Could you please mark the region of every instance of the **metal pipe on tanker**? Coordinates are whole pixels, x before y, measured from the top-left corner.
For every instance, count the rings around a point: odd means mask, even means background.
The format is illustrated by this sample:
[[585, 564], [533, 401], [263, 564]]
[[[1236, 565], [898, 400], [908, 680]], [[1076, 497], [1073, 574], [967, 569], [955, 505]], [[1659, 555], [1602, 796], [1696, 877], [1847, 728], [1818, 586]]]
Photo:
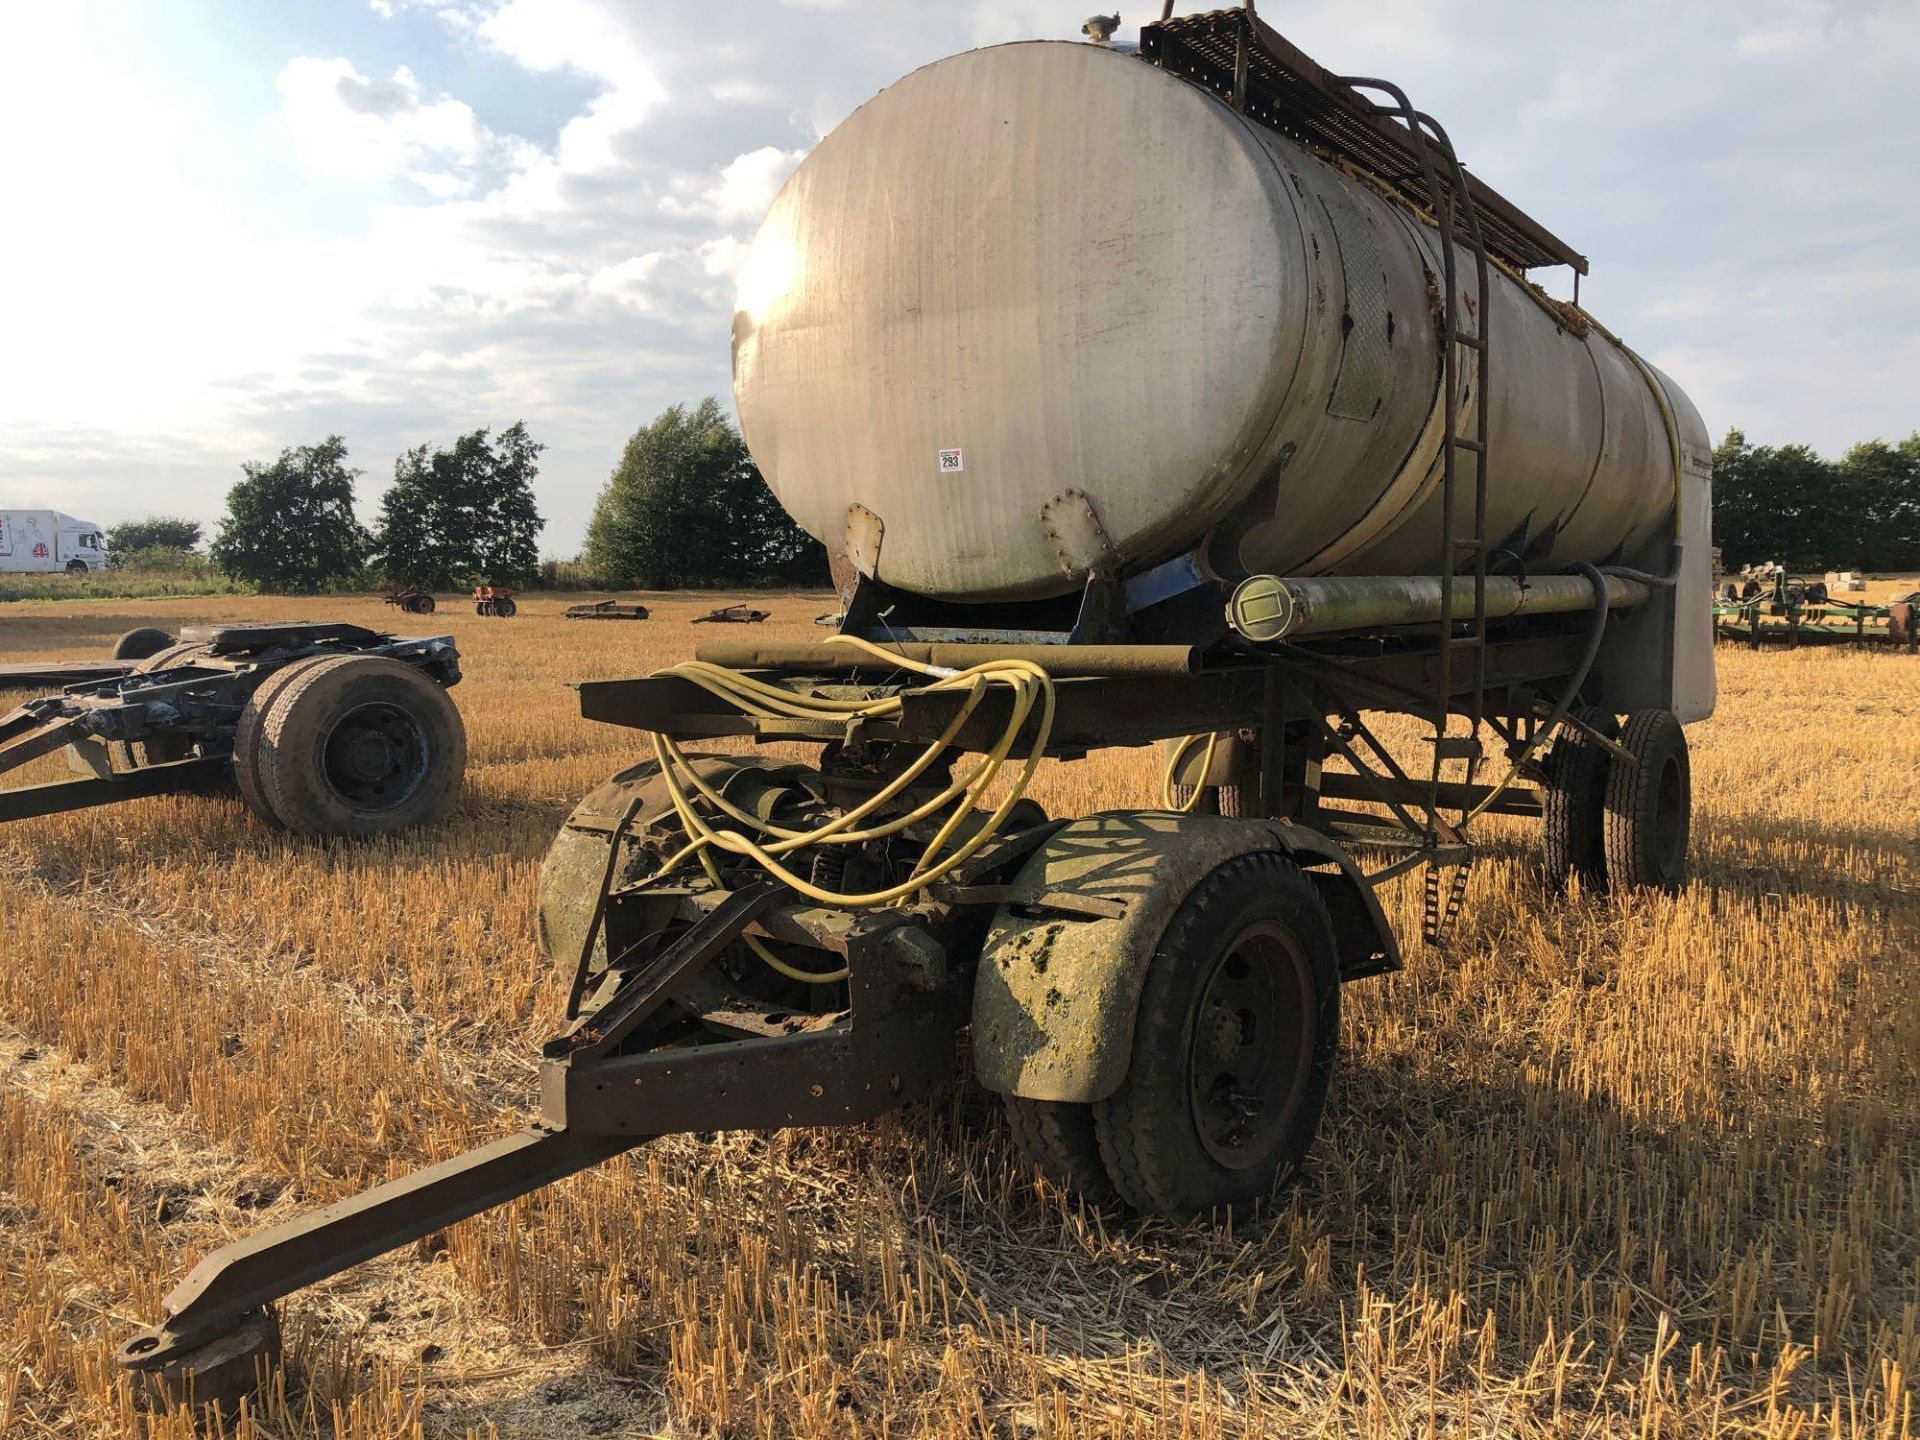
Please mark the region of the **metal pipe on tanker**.
[[[1239, 583], [1228, 602], [1228, 623], [1245, 639], [1264, 644], [1313, 635], [1436, 624], [1442, 617], [1442, 583], [1438, 576], [1358, 576], [1283, 577], [1258, 574]], [[1552, 575], [1526, 578], [1492, 576], [1486, 581], [1486, 613], [1489, 619], [1586, 611], [1593, 605], [1594, 585], [1586, 575]], [[1618, 575], [1605, 576], [1609, 611], [1629, 609], [1645, 603], [1651, 593], [1645, 584]], [[1453, 586], [1453, 619], [1469, 619], [1474, 607], [1470, 587]]]
[[[1089, 645], [893, 642], [884, 646], [907, 661], [959, 670], [994, 660], [1028, 660], [1043, 667], [1056, 679], [1176, 675], [1191, 675], [1199, 670], [1199, 650], [1185, 645], [1119, 644]], [[883, 668], [872, 654], [840, 643], [714, 643], [696, 649], [697, 660], [739, 670], [782, 669], [845, 671]]]

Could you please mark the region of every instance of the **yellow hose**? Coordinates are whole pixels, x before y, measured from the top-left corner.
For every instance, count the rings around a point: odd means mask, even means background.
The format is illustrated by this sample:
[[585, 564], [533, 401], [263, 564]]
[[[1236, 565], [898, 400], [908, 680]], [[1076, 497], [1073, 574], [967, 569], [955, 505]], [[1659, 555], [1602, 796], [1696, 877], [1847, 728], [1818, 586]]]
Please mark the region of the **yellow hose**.
[[[711, 852], [720, 850], [747, 858], [789, 887], [820, 904], [856, 910], [903, 902], [964, 863], [996, 837], [1029, 785], [1045, 752], [1056, 714], [1053, 681], [1041, 666], [1025, 660], [995, 660], [958, 671], [914, 661], [856, 637], [834, 636], [831, 641], [860, 647], [891, 666], [929, 676], [928, 690], [967, 690], [964, 706], [912, 764], [860, 804], [811, 831], [794, 831], [750, 815], [731, 803], [700, 775], [676, 742], [656, 732], [652, 737], [663, 780], [689, 842], [658, 870], [663, 875], [696, 857], [716, 887], [723, 883]], [[949, 807], [953, 807], [905, 880], [877, 891], [847, 894], [820, 887], [781, 864], [778, 857], [820, 844], [855, 844], [896, 835]], [[896, 717], [903, 707], [900, 699], [838, 700], [798, 694], [707, 662], [691, 661], [656, 672], [656, 676], [686, 679], [750, 716], [773, 719], [829, 719], [848, 722]], [[980, 760], [934, 797], [881, 824], [861, 830], [859, 824], [902, 794], [943, 754], [995, 684], [1013, 689], [1013, 701], [1006, 729]], [[1041, 713], [1034, 740], [1005, 796], [981, 826], [948, 853], [942, 854], [968, 816], [980, 808], [1037, 705]], [[808, 984], [844, 979], [849, 971], [807, 972], [788, 965], [752, 935], [744, 937], [755, 954], [778, 973]], [[697, 796], [723, 817], [771, 839], [765, 845], [738, 830], [717, 828], [694, 805]]]
[[1162, 775], [1161, 795], [1163, 807], [1182, 813], [1191, 813], [1197, 806], [1204, 793], [1206, 776], [1211, 769], [1220, 732], [1214, 732], [1205, 737], [1206, 749], [1201, 761], [1200, 782], [1192, 787], [1192, 792], [1183, 803], [1173, 800], [1173, 789], [1179, 767], [1194, 744], [1198, 743], [1202, 737], [1196, 735], [1183, 738], [1171, 753]]

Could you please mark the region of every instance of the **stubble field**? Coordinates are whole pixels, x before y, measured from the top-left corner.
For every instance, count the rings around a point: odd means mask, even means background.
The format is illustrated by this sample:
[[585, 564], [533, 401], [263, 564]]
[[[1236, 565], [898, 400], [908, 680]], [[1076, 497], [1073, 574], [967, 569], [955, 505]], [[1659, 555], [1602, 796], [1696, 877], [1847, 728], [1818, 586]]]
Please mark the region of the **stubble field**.
[[[1443, 950], [1410, 949], [1406, 971], [1346, 990], [1345, 1048], [1327, 1121], [1302, 1183], [1237, 1231], [1088, 1214], [1017, 1166], [995, 1106], [975, 1091], [856, 1131], [684, 1137], [654, 1145], [295, 1297], [284, 1382], [239, 1424], [243, 1435], [1181, 1436], [1508, 1434], [1905, 1436], [1914, 1432], [1920, 1329], [1920, 659], [1833, 651], [1770, 655], [1720, 649], [1721, 712], [1694, 730], [1694, 882], [1677, 898], [1550, 898], [1533, 868], [1529, 829], [1474, 871], [1466, 916]], [[228, 798], [155, 799], [0, 829], [0, 1436], [192, 1434], [190, 1418], [138, 1415], [109, 1357], [195, 1257], [233, 1237], [514, 1128], [531, 1107], [535, 1054], [561, 1011], [532, 933], [539, 857], [575, 798], [638, 754], [639, 736], [579, 720], [564, 681], [644, 672], [736, 632], [686, 624], [720, 597], [660, 598], [649, 623], [566, 624], [557, 598], [531, 596], [516, 620], [397, 616], [374, 601], [221, 599], [10, 608], [0, 620], [0, 660], [99, 653], [132, 625], [323, 615], [458, 637], [471, 760], [464, 795], [446, 824], [393, 842], [326, 846], [268, 833]], [[1114, 752], [1045, 773], [1036, 797], [1057, 814], [1153, 802], [1155, 763], [1146, 752]], [[811, 639], [826, 597], [785, 595], [760, 635]], [[1418, 880], [1389, 896], [1402, 935], [1418, 934]]]

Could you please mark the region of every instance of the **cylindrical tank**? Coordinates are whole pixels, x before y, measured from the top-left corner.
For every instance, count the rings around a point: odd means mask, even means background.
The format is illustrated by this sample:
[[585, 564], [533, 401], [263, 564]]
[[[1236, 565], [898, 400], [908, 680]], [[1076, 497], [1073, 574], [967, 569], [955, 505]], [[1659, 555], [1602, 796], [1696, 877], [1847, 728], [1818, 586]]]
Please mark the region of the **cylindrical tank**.
[[[1129, 571], [1198, 548], [1217, 575], [1434, 574], [1449, 562], [1439, 523], [1442, 358], [1434, 307], [1443, 267], [1438, 234], [1408, 209], [1149, 62], [1099, 46], [1038, 41], [973, 51], [924, 67], [882, 92], [823, 140], [777, 196], [744, 267], [733, 331], [735, 395], [746, 441], [783, 506], [833, 551], [848, 547], [887, 583], [958, 601], [1040, 598], [1072, 590], [1096, 548], [1103, 564]], [[1488, 540], [1525, 552], [1534, 571], [1634, 554], [1670, 532], [1678, 444], [1706, 438], [1684, 395], [1614, 341], [1502, 272], [1491, 296], [1491, 397], [1472, 394], [1473, 357], [1461, 349], [1462, 433], [1471, 435], [1474, 406], [1491, 403]], [[1463, 304], [1477, 300], [1470, 257], [1461, 252]]]

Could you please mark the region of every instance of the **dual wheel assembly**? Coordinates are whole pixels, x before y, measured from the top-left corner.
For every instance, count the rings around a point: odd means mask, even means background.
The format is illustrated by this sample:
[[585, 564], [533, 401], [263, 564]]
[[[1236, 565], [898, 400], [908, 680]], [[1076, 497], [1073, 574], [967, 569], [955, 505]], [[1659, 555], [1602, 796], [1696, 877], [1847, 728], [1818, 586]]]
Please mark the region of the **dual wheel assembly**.
[[1571, 713], [1578, 724], [1563, 727], [1545, 758], [1543, 849], [1548, 881], [1561, 887], [1576, 879], [1591, 893], [1623, 893], [1637, 888], [1676, 893], [1685, 880], [1691, 817], [1690, 763], [1685, 735], [1677, 716], [1666, 710], [1637, 711], [1621, 717], [1584, 707]]
[[240, 715], [234, 741], [234, 775], [244, 801], [266, 823], [305, 836], [386, 834], [425, 824], [437, 817], [458, 787], [464, 772], [466, 745], [463, 722], [447, 691], [415, 667], [381, 655], [312, 656], [271, 673], [257, 688]]
[[[466, 743], [462, 718], [445, 690], [417, 668], [382, 655], [313, 655], [272, 671], [252, 692], [238, 718], [233, 745], [234, 778], [245, 804], [270, 826], [304, 836], [363, 836], [401, 831], [436, 819], [458, 787], [464, 774]], [[194, 742], [184, 732], [159, 732], [142, 741], [114, 743], [118, 768], [125, 769], [188, 759]], [[190, 662], [205, 645], [172, 644], [138, 661], [133, 670], [143, 673]]]

